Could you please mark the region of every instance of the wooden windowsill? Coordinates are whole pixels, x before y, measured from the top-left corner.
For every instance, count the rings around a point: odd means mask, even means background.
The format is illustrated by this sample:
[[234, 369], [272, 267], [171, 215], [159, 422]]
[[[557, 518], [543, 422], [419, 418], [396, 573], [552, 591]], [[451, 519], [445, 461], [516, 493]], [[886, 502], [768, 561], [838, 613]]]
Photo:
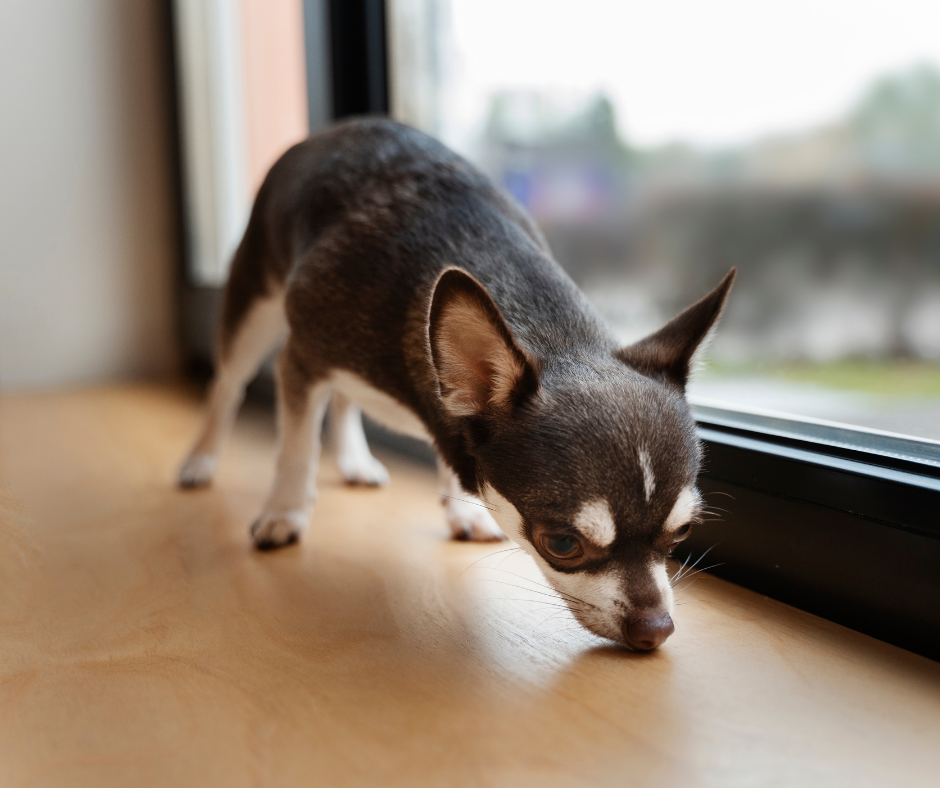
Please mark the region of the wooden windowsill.
[[173, 487], [174, 470], [196, 427], [200, 401], [188, 388], [151, 386], [0, 396], [0, 781], [4, 785], [386, 785], [931, 786], [940, 784], [940, 665], [703, 574], [681, 597], [675, 636], [656, 654], [631, 654], [586, 634], [534, 584], [539, 578], [528, 558], [501, 546], [448, 542], [431, 470], [386, 454], [393, 485], [383, 491], [345, 489], [330, 459], [322, 464], [319, 503], [304, 544], [268, 554], [251, 551], [246, 532], [272, 478], [274, 439], [271, 415], [250, 409], [242, 418], [213, 489], [182, 493]]

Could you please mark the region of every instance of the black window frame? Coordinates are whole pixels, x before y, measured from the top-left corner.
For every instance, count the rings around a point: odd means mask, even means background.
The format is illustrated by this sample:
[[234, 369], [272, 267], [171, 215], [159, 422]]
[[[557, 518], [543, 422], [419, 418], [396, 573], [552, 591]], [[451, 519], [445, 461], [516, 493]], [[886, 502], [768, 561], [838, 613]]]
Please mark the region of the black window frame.
[[703, 562], [711, 573], [860, 632], [940, 661], [940, 466], [891, 452], [890, 442], [860, 431], [855, 435], [858, 446], [835, 444], [810, 435], [799, 436], [799, 421], [788, 436], [734, 423], [734, 419], [698, 412], [698, 429], [705, 448], [705, 464], [698, 484], [721, 520], [697, 525], [677, 557], [693, 561], [709, 549]]

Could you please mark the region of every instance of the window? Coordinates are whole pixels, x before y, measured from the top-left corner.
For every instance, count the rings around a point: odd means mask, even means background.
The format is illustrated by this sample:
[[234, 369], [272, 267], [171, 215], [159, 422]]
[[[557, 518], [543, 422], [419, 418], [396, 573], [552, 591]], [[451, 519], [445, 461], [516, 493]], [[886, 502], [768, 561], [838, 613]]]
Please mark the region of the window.
[[389, 0], [391, 108], [395, 117], [430, 132], [478, 164], [534, 213], [558, 258], [625, 342], [638, 338], [708, 291], [733, 264], [741, 272], [706, 368], [689, 389], [708, 451], [703, 483], [713, 505], [730, 510], [725, 523], [704, 528], [691, 544], [699, 552], [712, 545], [720, 573], [870, 633], [938, 656], [940, 586], [940, 154], [940, 8], [911, 0], [810, 3], [693, 2], [636, 3], [595, 0], [569, 3], [516, 0]]
[[741, 273], [707, 368], [690, 393], [703, 404], [785, 412], [940, 441], [940, 72], [940, 46], [930, 31], [940, 26], [940, 10], [920, 2], [759, 4], [735, 2], [628, 3], [593, 0], [576, 4], [494, 0], [396, 0], [400, 34], [401, 63], [393, 107], [400, 118], [430, 131], [483, 167], [537, 217], [558, 257], [625, 341], [653, 328], [708, 289], [733, 264]]

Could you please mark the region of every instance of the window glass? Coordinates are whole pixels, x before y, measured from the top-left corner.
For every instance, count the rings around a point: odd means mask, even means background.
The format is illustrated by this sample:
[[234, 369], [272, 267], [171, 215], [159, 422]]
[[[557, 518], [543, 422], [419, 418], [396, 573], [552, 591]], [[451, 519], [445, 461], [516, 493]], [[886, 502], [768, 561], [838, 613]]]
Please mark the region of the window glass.
[[735, 291], [706, 367], [689, 389], [693, 400], [710, 407], [770, 411], [940, 440], [940, 35], [940, 3], [908, 0], [788, 0], [784, 2], [661, 0], [655, 3], [618, 0], [393, 0], [390, 6], [393, 110], [397, 117], [437, 136], [486, 170], [537, 218], [558, 258], [625, 342], [638, 338], [708, 291], [733, 264], [740, 269]]

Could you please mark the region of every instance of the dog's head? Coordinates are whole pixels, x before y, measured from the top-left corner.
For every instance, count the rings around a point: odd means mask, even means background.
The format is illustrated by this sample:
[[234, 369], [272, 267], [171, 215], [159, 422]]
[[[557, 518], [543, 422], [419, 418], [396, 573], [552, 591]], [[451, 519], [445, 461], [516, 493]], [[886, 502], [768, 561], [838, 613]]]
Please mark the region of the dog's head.
[[505, 532], [528, 552], [582, 625], [595, 633], [644, 651], [658, 646], [673, 632], [671, 591], [665, 561], [700, 518], [702, 499], [695, 485], [701, 462], [701, 449], [684, 390], [697, 355], [717, 323], [735, 276], [733, 269], [712, 292], [650, 336], [633, 345], [608, 352], [591, 347], [536, 357], [515, 339], [492, 298], [474, 277], [452, 268], [439, 278], [430, 307], [429, 339], [444, 408], [461, 429], [478, 468], [478, 488]]

